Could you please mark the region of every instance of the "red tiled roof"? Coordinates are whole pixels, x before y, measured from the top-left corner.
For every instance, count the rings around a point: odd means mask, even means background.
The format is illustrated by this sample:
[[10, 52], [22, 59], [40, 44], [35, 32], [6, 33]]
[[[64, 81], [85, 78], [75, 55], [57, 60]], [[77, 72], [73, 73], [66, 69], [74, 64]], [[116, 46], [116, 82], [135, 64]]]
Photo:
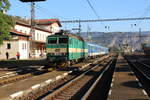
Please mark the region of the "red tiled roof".
[[38, 19], [34, 21], [46, 22], [49, 21], [52, 22], [56, 22], [60, 20], [57, 19]]
[[10, 31], [10, 32], [20, 35], [31, 37], [31, 35], [21, 32], [18, 31], [14, 29]]
[[57, 22], [60, 27], [61, 25], [61, 24], [59, 20], [57, 19], [38, 19], [34, 20], [38, 23], [35, 24], [42, 25], [49, 25], [55, 22]]

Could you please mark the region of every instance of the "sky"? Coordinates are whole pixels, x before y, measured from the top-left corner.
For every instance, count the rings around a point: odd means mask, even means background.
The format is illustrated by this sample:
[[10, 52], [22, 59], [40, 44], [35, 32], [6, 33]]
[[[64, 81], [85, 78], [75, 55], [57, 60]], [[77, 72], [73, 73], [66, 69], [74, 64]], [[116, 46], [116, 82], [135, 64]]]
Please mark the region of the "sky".
[[[43, 2], [36, 2], [35, 7], [35, 13], [36, 19], [47, 19], [56, 18], [60, 20], [83, 20], [94, 19], [98, 19], [98, 18], [92, 10], [87, 2], [87, 0], [47, 0]], [[131, 17], [129, 18], [140, 17], [149, 17], [150, 15], [150, 0], [89, 0], [91, 4], [95, 10], [100, 19], [119, 18], [124, 18]], [[107, 22], [103, 22], [81, 23], [82, 32], [91, 31], [107, 32], [122, 31], [126, 31], [124, 32], [133, 31], [138, 31], [140, 27], [143, 31], [150, 31], [150, 20], [143, 20], [141, 21], [127, 21]], [[30, 7], [31, 3], [25, 3], [21, 2], [18, 0], [9, 0], [11, 4], [10, 10], [8, 12], [9, 15], [18, 16], [20, 16], [24, 18], [30, 18]], [[78, 23], [67, 23], [63, 24], [62, 22], [62, 29], [65, 29], [74, 31], [73, 28], [77, 28], [78, 27]], [[107, 26], [110, 28], [105, 28], [105, 26]]]

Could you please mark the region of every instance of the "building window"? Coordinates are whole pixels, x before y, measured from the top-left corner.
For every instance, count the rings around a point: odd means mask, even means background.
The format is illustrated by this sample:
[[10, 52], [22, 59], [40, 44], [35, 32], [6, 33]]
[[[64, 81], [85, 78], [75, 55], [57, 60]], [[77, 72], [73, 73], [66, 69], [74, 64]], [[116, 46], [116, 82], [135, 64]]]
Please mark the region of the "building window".
[[42, 40], [44, 40], [44, 33], [42, 36]]
[[24, 43], [22, 43], [22, 49], [24, 49]]
[[24, 45], [25, 47], [23, 48], [27, 49], [26, 42]]
[[39, 34], [37, 32], [37, 41], [39, 38]]
[[40, 40], [42, 40], [42, 34], [40, 34]]
[[11, 49], [11, 44], [9, 43], [7, 43], [7, 49]]

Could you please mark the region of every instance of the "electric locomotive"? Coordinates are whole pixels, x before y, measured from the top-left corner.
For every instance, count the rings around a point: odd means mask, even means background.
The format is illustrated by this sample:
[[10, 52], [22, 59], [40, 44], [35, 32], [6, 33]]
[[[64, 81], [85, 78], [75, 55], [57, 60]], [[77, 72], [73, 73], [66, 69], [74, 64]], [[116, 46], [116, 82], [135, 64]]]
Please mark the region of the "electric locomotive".
[[55, 35], [51, 35], [47, 37], [46, 47], [47, 59], [49, 62], [50, 63], [55, 65], [55, 64], [59, 65], [58, 64], [65, 66], [63, 65], [67, 66], [65, 65], [69, 66], [72, 63], [77, 62], [77, 61], [85, 59], [88, 55], [88, 51], [86, 42], [81, 37], [74, 34], [71, 34], [61, 31], [58, 33], [53, 34]]

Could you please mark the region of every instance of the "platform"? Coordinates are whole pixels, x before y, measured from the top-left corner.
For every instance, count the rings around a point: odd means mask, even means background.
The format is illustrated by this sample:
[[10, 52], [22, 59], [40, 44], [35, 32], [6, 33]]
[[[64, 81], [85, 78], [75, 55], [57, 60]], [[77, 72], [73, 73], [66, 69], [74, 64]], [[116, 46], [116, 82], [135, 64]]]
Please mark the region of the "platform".
[[146, 93], [141, 86], [140, 82], [136, 78], [135, 76], [130, 69], [129, 65], [128, 64], [125, 59], [121, 56], [119, 56], [117, 62], [114, 75], [113, 76], [112, 82], [108, 97], [108, 100], [150, 100], [150, 99], [147, 95]]

